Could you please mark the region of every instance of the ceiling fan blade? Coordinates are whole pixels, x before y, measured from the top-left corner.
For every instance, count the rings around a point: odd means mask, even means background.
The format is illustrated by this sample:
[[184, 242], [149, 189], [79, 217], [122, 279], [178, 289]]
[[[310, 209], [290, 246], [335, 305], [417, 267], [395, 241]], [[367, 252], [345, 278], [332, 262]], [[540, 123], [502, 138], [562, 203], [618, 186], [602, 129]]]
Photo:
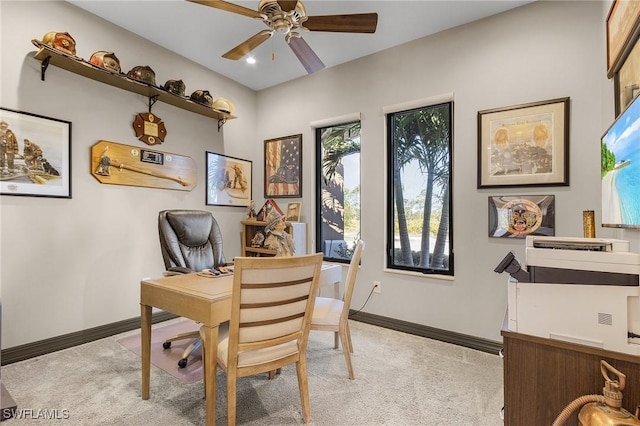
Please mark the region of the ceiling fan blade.
[[311, 31], [338, 32], [363, 33], [375, 33], [377, 25], [378, 13], [365, 13], [363, 14], [331, 15], [321, 16], [309, 16], [307, 20], [302, 23], [303, 27]]
[[323, 63], [302, 37], [294, 36], [289, 38], [288, 43], [292, 50], [309, 74], [311, 74], [326, 67]]
[[277, 2], [282, 10], [282, 11], [287, 12], [294, 10], [298, 2], [297, 0], [290, 1], [288, 0], [278, 0]]
[[221, 0], [187, 0], [187, 1], [207, 6], [226, 11], [242, 15], [253, 18], [262, 19], [262, 18], [259, 12], [251, 9]]
[[267, 30], [263, 30], [253, 36], [221, 56], [225, 58], [233, 60], [238, 60], [250, 52], [272, 36], [273, 31]]

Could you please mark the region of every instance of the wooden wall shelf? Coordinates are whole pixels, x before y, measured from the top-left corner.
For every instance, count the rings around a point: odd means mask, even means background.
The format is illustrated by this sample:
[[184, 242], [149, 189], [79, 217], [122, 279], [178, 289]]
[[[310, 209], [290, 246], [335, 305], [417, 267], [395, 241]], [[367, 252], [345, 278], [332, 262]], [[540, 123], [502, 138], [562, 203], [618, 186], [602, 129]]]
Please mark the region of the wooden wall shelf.
[[218, 120], [218, 131], [227, 120], [238, 118], [230, 114], [194, 102], [187, 98], [169, 92], [157, 86], [128, 78], [125, 74], [119, 74], [92, 64], [79, 57], [71, 56], [50, 47], [37, 40], [31, 41], [39, 49], [33, 57], [41, 62], [41, 78], [44, 82], [47, 66], [53, 65], [84, 77], [112, 86], [148, 97], [150, 108], [157, 100], [182, 109]]

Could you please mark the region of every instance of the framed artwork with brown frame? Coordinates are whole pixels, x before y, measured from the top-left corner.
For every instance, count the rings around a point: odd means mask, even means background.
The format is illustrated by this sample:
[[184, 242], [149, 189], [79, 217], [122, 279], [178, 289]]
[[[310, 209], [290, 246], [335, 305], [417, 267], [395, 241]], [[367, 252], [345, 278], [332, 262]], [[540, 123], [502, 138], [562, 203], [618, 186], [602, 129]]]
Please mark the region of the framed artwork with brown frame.
[[298, 198], [302, 197], [302, 135], [298, 134], [279, 138], [265, 140], [264, 145], [264, 198]]
[[289, 202], [287, 206], [286, 221], [291, 222], [298, 222], [300, 221], [301, 211], [301, 202]]
[[614, 0], [609, 11], [606, 21], [607, 72], [607, 77], [612, 78], [621, 67], [632, 48], [640, 32], [640, 1]]
[[536, 235], [555, 236], [555, 199], [554, 195], [529, 195], [525, 196], [488, 196], [488, 236], [495, 238], [524, 238], [528, 235]]
[[633, 47], [618, 71], [614, 74], [615, 98], [615, 112], [616, 118], [625, 109], [640, 91], [640, 43], [637, 37]]
[[71, 198], [71, 122], [26, 112], [4, 108], [0, 108], [0, 195], [18, 195], [63, 198]]
[[252, 199], [252, 162], [250, 161], [224, 155], [212, 152], [206, 152], [206, 205], [212, 205], [242, 207], [249, 207]]
[[478, 111], [478, 151], [477, 188], [539, 186], [569, 186], [569, 130], [570, 98], [566, 97], [486, 110]]

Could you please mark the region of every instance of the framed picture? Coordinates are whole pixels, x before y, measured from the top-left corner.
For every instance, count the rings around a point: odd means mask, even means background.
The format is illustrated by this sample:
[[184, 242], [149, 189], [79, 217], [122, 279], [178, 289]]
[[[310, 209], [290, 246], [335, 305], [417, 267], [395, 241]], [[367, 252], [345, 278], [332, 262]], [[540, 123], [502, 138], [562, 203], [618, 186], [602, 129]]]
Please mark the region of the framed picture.
[[8, 109], [0, 107], [0, 195], [21, 195], [66, 198], [71, 198], [71, 122], [47, 117], [35, 114]]
[[239, 207], [249, 207], [252, 199], [252, 161], [245, 160], [211, 152], [206, 152], [206, 205], [234, 206]]
[[524, 238], [528, 235], [538, 235], [551, 236], [555, 235], [555, 200], [553, 195], [535, 195], [531, 196], [492, 196], [488, 197], [489, 212], [488, 217], [488, 237], [505, 238]]
[[487, 110], [478, 112], [478, 188], [536, 186], [569, 186], [569, 97]]
[[625, 109], [640, 91], [640, 42], [636, 39], [634, 46], [624, 62], [614, 76], [615, 96], [615, 112], [616, 118]]
[[612, 78], [624, 62], [640, 32], [640, 1], [614, 0], [609, 11], [606, 22], [607, 67], [607, 74], [608, 78]]
[[301, 209], [301, 202], [289, 202], [287, 208], [286, 221], [291, 222], [298, 222], [300, 221]]
[[265, 169], [264, 188], [264, 198], [298, 198], [302, 196], [302, 135], [298, 134], [281, 138], [265, 140], [264, 147]]

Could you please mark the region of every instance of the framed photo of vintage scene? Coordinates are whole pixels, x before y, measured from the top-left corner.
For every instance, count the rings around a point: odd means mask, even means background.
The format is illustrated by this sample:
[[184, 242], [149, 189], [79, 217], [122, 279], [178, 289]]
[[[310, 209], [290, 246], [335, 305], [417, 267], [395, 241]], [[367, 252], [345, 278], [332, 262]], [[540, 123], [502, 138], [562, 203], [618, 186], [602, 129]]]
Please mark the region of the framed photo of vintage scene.
[[249, 207], [252, 199], [252, 162], [250, 161], [224, 155], [212, 152], [206, 152], [206, 205], [212, 205], [242, 207]]
[[302, 195], [302, 135], [299, 134], [280, 138], [265, 140], [264, 147], [265, 170], [264, 183], [264, 198], [300, 198]]
[[616, 117], [623, 111], [640, 92], [640, 41], [636, 39], [635, 44], [618, 71], [614, 74], [615, 98], [615, 113]]
[[555, 200], [553, 195], [530, 195], [526, 196], [488, 196], [489, 203], [488, 220], [488, 236], [498, 238], [524, 238], [528, 235], [538, 235], [551, 236], [555, 235]]
[[607, 77], [612, 78], [624, 62], [640, 32], [640, 1], [614, 0], [609, 11], [606, 22], [607, 72]]
[[290, 202], [287, 207], [286, 220], [288, 222], [298, 222], [300, 221], [301, 211], [301, 202]]
[[478, 188], [534, 186], [569, 186], [569, 97], [487, 110], [478, 112], [478, 164], [477, 168]]
[[30, 113], [3, 108], [0, 108], [0, 195], [20, 195], [65, 198], [71, 198], [71, 122]]

